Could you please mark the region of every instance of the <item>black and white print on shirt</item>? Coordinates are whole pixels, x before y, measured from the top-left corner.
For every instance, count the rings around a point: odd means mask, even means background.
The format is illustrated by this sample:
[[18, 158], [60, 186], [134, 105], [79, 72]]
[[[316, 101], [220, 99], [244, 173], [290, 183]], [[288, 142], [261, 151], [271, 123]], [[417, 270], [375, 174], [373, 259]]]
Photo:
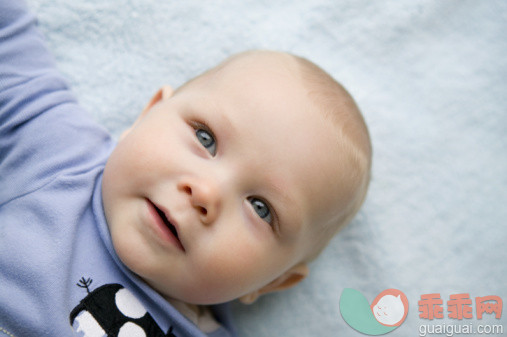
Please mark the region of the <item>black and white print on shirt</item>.
[[76, 333], [83, 337], [176, 337], [172, 332], [172, 327], [170, 327], [168, 332], [164, 333], [138, 299], [128, 290], [119, 284], [106, 284], [90, 292], [91, 279], [85, 279], [84, 277], [76, 284], [80, 287], [86, 289], [87, 295], [72, 311], [70, 315], [70, 323]]

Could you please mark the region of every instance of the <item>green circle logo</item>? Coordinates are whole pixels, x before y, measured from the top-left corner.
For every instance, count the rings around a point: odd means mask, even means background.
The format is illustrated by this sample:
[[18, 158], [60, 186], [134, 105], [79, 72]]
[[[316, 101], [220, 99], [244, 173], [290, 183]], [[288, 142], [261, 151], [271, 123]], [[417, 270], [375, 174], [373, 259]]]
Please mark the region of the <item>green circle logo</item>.
[[341, 315], [347, 324], [356, 330], [364, 334], [371, 335], [380, 335], [388, 333], [392, 331], [402, 324], [406, 317], [408, 312], [408, 300], [404, 293], [396, 289], [388, 289], [381, 292], [373, 301], [370, 305], [364, 295], [355, 289], [345, 288], [341, 295], [339, 304]]

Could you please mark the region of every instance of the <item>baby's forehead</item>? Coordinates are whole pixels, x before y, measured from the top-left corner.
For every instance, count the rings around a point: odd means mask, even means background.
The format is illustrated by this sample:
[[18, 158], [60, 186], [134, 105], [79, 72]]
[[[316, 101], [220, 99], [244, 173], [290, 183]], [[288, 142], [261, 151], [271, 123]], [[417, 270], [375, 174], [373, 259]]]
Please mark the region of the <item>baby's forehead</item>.
[[272, 68], [282, 70], [290, 70], [290, 68], [296, 64], [296, 60], [294, 56], [282, 52], [266, 51], [254, 51], [237, 54], [231, 57], [219, 65], [218, 68], [228, 68], [239, 71], [244, 69], [251, 70], [271, 69]]
[[279, 76], [283, 74], [285, 78], [294, 81], [298, 76], [298, 65], [295, 58], [292, 55], [280, 52], [266, 51], [251, 51], [234, 55], [196, 78], [205, 81], [215, 81], [219, 80], [228, 81], [232, 80], [238, 77], [245, 78], [255, 77], [268, 82], [271, 81], [271, 76]]
[[[336, 198], [343, 205], [346, 198], [339, 195], [351, 193], [342, 178], [346, 175], [347, 165], [343, 145], [339, 140], [340, 124], [327, 116], [309, 93], [309, 85], [301, 74], [299, 61], [291, 55], [277, 52], [254, 52], [228, 61], [222, 66], [223, 78], [230, 80], [227, 84], [236, 91], [243, 95], [240, 104], [260, 109], [250, 115], [250, 120], [242, 126], [251, 130], [254, 134], [263, 138], [262, 151], [267, 155], [272, 154], [268, 162], [279, 163], [284, 159], [283, 169], [286, 176], [297, 176], [296, 184], [304, 187], [301, 193], [308, 202], [308, 207], [319, 209], [318, 213], [325, 218], [331, 213], [336, 213]], [[315, 205], [315, 199], [320, 201]]]

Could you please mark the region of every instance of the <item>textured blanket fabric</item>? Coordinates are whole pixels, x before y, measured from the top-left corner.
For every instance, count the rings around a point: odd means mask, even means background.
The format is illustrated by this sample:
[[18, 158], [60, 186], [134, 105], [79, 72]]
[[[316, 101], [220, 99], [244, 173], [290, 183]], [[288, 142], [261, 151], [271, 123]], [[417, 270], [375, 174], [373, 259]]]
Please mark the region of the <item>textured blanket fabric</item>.
[[[307, 57], [320, 65], [346, 86], [356, 99], [369, 125], [374, 146], [373, 176], [367, 201], [356, 219], [333, 240], [320, 259], [312, 265], [310, 277], [293, 290], [263, 298], [251, 306], [233, 305], [240, 336], [362, 336], [344, 322], [339, 309], [340, 295], [345, 288], [357, 288], [370, 302], [384, 289], [395, 288], [405, 292], [409, 303], [407, 319], [389, 336], [415, 336], [427, 325], [454, 325], [502, 324], [507, 332], [507, 312], [499, 320], [486, 313], [482, 321], [477, 318], [475, 297], [498, 295], [507, 303], [507, 73], [507, 1], [424, 1], [312, 0], [187, 1], [151, 0], [102, 1], [30, 0], [29, 5], [38, 14], [40, 25], [59, 66], [87, 110], [116, 136], [132, 123], [152, 94], [163, 84], [179, 85], [233, 53], [247, 49], [262, 48], [285, 50]], [[421, 294], [440, 293], [444, 318], [431, 320], [419, 318]], [[449, 318], [450, 295], [467, 293], [472, 301], [473, 318], [460, 320]]]

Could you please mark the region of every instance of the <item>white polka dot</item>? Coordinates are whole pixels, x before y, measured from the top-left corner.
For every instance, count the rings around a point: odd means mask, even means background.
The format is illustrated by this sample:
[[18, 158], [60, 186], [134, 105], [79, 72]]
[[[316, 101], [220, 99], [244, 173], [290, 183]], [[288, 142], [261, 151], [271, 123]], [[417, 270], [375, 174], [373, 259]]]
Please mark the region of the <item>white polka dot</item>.
[[77, 333], [81, 333], [87, 337], [102, 337], [106, 336], [105, 332], [99, 324], [91, 314], [87, 311], [82, 311], [75, 318], [73, 327]]
[[118, 333], [118, 337], [146, 337], [146, 333], [144, 331], [141, 327], [131, 322], [128, 322], [123, 325], [120, 329]]
[[116, 294], [115, 299], [117, 308], [121, 311], [121, 313], [127, 317], [133, 318], [135, 319], [143, 317], [146, 313], [146, 310], [141, 303], [131, 292], [124, 288], [121, 288]]

